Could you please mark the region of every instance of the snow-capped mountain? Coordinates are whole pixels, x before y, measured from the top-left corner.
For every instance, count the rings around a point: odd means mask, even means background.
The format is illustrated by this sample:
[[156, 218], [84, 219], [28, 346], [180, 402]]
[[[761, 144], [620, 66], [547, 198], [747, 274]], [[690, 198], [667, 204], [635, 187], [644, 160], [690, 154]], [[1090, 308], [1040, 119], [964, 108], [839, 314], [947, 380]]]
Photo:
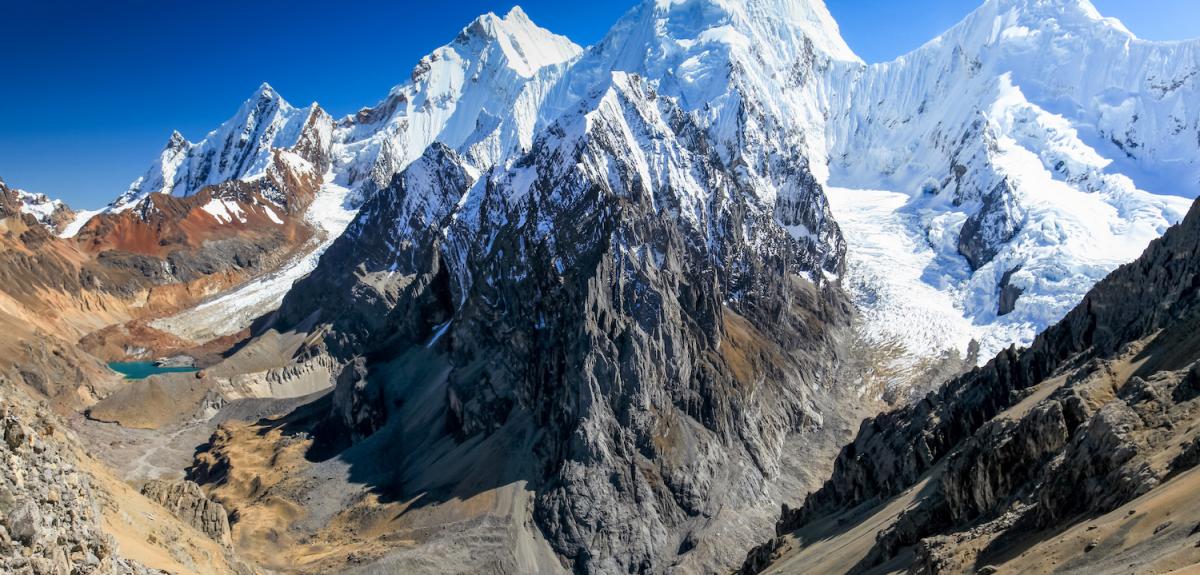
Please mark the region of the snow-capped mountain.
[[270, 167], [274, 150], [290, 150], [300, 144], [306, 124], [319, 124], [314, 133], [319, 146], [332, 146], [329, 180], [356, 190], [369, 181], [374, 188], [385, 184], [435, 140], [459, 149], [476, 163], [487, 167], [502, 155], [529, 144], [537, 112], [513, 107], [519, 96], [535, 82], [543, 68], [558, 66], [579, 54], [580, 47], [533, 24], [519, 7], [502, 18], [488, 13], [468, 25], [454, 41], [423, 58], [412, 71], [410, 81], [395, 87], [381, 103], [338, 121], [320, 121], [321, 109], [315, 104], [302, 108], [294, 107], [264, 82], [232, 117], [198, 143], [188, 142], [179, 132], [173, 133], [158, 159], [110, 208], [123, 210], [155, 191], [186, 198], [206, 187], [233, 180], [251, 180], [261, 177]]
[[[201, 229], [216, 235], [236, 235], [248, 222], [239, 214], [263, 212], [270, 219], [265, 226], [297, 224], [309, 228], [308, 233], [285, 232], [289, 242], [263, 249], [284, 252], [286, 259], [279, 268], [193, 310], [156, 322], [156, 326], [186, 337], [209, 338], [233, 333], [278, 305], [293, 281], [311, 271], [323, 251], [342, 231], [360, 204], [436, 141], [453, 146], [472, 163], [484, 168], [529, 146], [536, 118], [537, 95], [581, 48], [533, 24], [519, 7], [502, 18], [489, 13], [473, 21], [450, 43], [420, 60], [408, 81], [395, 87], [379, 105], [335, 121], [316, 104], [295, 108], [264, 82], [235, 115], [196, 144], [175, 133], [152, 166], [90, 224], [82, 239], [102, 250], [115, 245], [139, 250], [145, 238], [179, 226], [174, 222], [182, 218], [203, 219], [181, 226], [187, 231]], [[203, 201], [184, 212], [174, 203], [153, 199], [155, 194], [187, 199], [207, 194]], [[137, 237], [140, 243], [120, 242], [112, 234]], [[129, 227], [160, 230], [130, 233]], [[246, 190], [252, 188], [256, 196], [247, 200]], [[200, 244], [205, 238], [191, 238], [189, 244]], [[85, 226], [79, 221], [71, 235]]]
[[34, 193], [19, 189], [11, 189], [20, 205], [20, 212], [34, 216], [36, 220], [50, 231], [56, 234], [60, 232], [74, 220], [76, 214], [65, 203], [57, 199], [52, 199], [45, 194]]
[[[590, 48], [551, 91], [542, 105], [541, 125], [547, 125], [572, 112], [574, 107], [630, 75], [634, 83], [644, 83], [655, 95], [670, 98], [707, 133], [723, 163], [739, 166], [734, 175], [778, 220], [795, 239], [810, 245], [805, 251], [821, 260], [817, 268], [839, 273], [845, 245], [818, 186], [825, 173], [823, 162], [811, 163], [809, 157], [824, 157], [821, 126], [827, 104], [816, 80], [834, 61], [859, 62], [838, 34], [837, 25], [821, 2], [738, 1], [642, 2], [619, 21], [600, 43]], [[707, 190], [694, 190], [692, 204], [706, 202]]]
[[486, 168], [530, 146], [540, 101], [547, 88], [582, 50], [567, 39], [537, 27], [518, 6], [502, 17], [486, 13], [464, 28], [454, 41], [421, 59], [411, 73], [411, 80], [392, 89], [383, 101], [339, 122], [335, 131], [334, 176], [340, 184], [363, 192], [364, 196], [390, 182], [392, 176], [418, 157], [435, 141], [454, 148], [479, 168]]
[[[1151, 42], [1138, 39], [1115, 20], [1103, 18], [1087, 0], [989, 0], [957, 26], [913, 52], [892, 62], [867, 66], [836, 62], [824, 77], [830, 119], [825, 126], [836, 219], [849, 227], [851, 270], [846, 282], [864, 309], [869, 335], [880, 342], [897, 342], [914, 352], [901, 362], [910, 362], [936, 348], [966, 350], [969, 340], [980, 340], [983, 360], [1012, 343], [1024, 344], [1070, 309], [1092, 285], [1117, 266], [1136, 257], [1148, 242], [1180, 219], [1200, 189], [1200, 91], [1200, 42]], [[881, 212], [880, 201], [893, 206]]]
[[316, 435], [365, 459], [398, 462], [362, 472], [406, 498], [427, 497], [426, 511], [490, 541], [495, 522], [462, 522], [446, 493], [506, 490], [515, 510], [500, 535], [526, 542], [486, 550], [494, 564], [540, 572], [543, 551], [581, 571], [719, 571], [733, 566], [728, 550], [710, 542], [749, 547], [788, 494], [814, 488], [796, 443], [819, 445], [854, 416], [848, 406], [868, 391], [853, 347], [851, 294], [858, 302], [860, 331], [874, 347], [893, 347], [899, 382], [978, 339], [983, 359], [1058, 319], [1098, 280], [1182, 216], [1185, 200], [1162, 192], [1195, 195], [1197, 106], [1192, 68], [1200, 68], [1194, 43], [1144, 43], [1081, 0], [991, 0], [948, 33], [895, 62], [867, 65], [852, 53], [820, 0], [645, 0], [628, 12], [599, 43], [585, 50], [533, 24], [521, 10], [481, 17], [425, 59], [378, 104], [335, 122], [315, 105], [295, 109], [265, 85], [227, 122], [196, 144], [175, 135], [153, 166], [110, 211], [134, 217], [177, 205], [163, 198], [201, 198], [179, 209], [214, 226], [237, 228], [231, 197], [282, 206], [290, 223], [315, 216], [327, 234], [273, 273], [155, 326], [219, 336], [283, 302], [260, 338], [302, 332], [277, 378], [327, 373], [337, 385]]
[[158, 158], [142, 177], [138, 178], [125, 193], [112, 203], [112, 209], [119, 211], [130, 207], [150, 193], [163, 193], [180, 197], [190, 196], [209, 186], [233, 180], [246, 179], [261, 175], [269, 168], [274, 148], [288, 149], [296, 145], [310, 116], [319, 112], [318, 107], [295, 108], [278, 95], [272, 87], [264, 82], [242, 106], [236, 114], [198, 143], [188, 142], [179, 132], [174, 132]]

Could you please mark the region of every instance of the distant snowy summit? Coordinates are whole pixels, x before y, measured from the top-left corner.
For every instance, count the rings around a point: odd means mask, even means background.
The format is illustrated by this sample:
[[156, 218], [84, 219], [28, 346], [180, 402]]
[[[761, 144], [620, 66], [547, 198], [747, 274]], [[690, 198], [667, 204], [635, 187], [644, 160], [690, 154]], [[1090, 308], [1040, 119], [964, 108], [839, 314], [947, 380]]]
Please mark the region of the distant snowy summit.
[[[318, 122], [318, 139], [330, 148], [330, 179], [351, 188], [386, 185], [391, 176], [419, 156], [434, 140], [465, 149], [481, 164], [530, 139], [533, 121], [522, 123], [520, 110], [513, 109], [516, 100], [544, 67], [559, 65], [579, 54], [580, 47], [533, 24], [519, 7], [502, 18], [487, 13], [470, 24], [449, 44], [420, 59], [408, 82], [394, 87], [380, 104], [339, 120], [325, 117], [316, 103], [304, 108], [295, 108], [264, 82], [229, 120], [195, 144], [175, 132], [155, 162], [110, 208], [116, 210], [126, 209], [152, 192], [187, 197], [206, 187], [233, 180], [251, 180], [262, 176], [270, 165], [273, 150], [297, 147], [307, 123]], [[516, 125], [501, 122], [504, 117]]]

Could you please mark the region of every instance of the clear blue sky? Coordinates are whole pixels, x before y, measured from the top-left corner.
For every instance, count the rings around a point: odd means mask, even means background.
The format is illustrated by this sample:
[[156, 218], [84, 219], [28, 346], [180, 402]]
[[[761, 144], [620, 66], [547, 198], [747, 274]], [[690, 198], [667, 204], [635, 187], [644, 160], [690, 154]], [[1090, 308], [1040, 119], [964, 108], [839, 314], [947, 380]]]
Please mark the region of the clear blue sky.
[[[106, 203], [143, 172], [175, 128], [195, 141], [235, 112], [238, 105], [265, 80], [296, 106], [316, 101], [337, 117], [375, 103], [394, 85], [406, 79], [418, 58], [448, 41], [475, 16], [489, 10], [502, 14], [519, 2], [534, 21], [585, 46], [596, 41], [635, 0], [581, 3], [558, 0], [342, 0], [338, 2], [204, 0], [117, 0], [110, 2], [53, 0], [0, 0], [0, 20], [4, 25], [4, 47], [0, 52], [0, 174], [9, 184], [63, 198], [74, 206], [94, 208]], [[983, 0], [826, 0], [850, 46], [867, 61], [886, 61], [917, 47], [957, 22]], [[1136, 34], [1148, 39], [1179, 39], [1200, 36], [1200, 2], [1193, 0], [1093, 0], [1104, 14], [1122, 19]]]

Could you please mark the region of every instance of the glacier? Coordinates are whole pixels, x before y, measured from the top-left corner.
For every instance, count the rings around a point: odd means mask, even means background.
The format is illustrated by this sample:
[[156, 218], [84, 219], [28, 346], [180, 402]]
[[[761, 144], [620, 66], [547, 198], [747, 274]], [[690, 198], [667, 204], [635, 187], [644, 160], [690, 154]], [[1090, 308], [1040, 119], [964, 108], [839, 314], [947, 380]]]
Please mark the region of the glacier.
[[[897, 233], [889, 242], [923, 244], [933, 253], [917, 284], [903, 274], [850, 278], [851, 283], [893, 282], [891, 300], [860, 297], [869, 336], [879, 344], [903, 340], [919, 356], [953, 348], [965, 353], [971, 339], [981, 343], [980, 358], [987, 358], [1011, 344], [1027, 345], [1036, 333], [1060, 319], [1096, 281], [1137, 256], [1149, 242], [1181, 219], [1200, 190], [1200, 111], [1195, 73], [1200, 69], [1200, 41], [1152, 42], [1139, 39], [1116, 20], [1102, 17], [1088, 0], [989, 0], [960, 23], [922, 47], [891, 62], [870, 65], [835, 62], [823, 85], [831, 105], [829, 120], [820, 128], [828, 147], [829, 185], [840, 187], [847, 210], [870, 201], [871, 193], [853, 200], [846, 189], [890, 190], [909, 198], [883, 217], [911, 224], [849, 230], [878, 244], [880, 232]], [[950, 324], [899, 321], [894, 309], [921, 308], [929, 287], [950, 295], [952, 307], [939, 316], [960, 328], [946, 331], [947, 337], [925, 337]], [[1000, 310], [1005, 288], [1019, 294], [1012, 310]], [[840, 224], [857, 215], [834, 213]], [[852, 266], [851, 274], [873, 266]]]

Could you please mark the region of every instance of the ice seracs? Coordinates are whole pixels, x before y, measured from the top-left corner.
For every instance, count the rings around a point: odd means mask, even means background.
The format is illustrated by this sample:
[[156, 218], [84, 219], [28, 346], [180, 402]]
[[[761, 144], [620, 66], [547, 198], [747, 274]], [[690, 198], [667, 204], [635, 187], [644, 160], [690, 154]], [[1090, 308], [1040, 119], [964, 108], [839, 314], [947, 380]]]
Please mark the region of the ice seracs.
[[[871, 65], [833, 63], [823, 81], [831, 111], [826, 132], [831, 184], [846, 188], [891, 190], [910, 196], [895, 217], [920, 223], [909, 232], [937, 254], [921, 281], [955, 296], [955, 308], [983, 345], [979, 358], [987, 358], [1010, 343], [1024, 344], [1070, 309], [1094, 283], [1120, 264], [1135, 258], [1149, 241], [1180, 219], [1200, 188], [1200, 107], [1193, 104], [1199, 95], [1200, 41], [1150, 42], [1138, 39], [1116, 20], [1103, 18], [1087, 0], [990, 0], [949, 31], [896, 61]], [[871, 317], [897, 302], [862, 300]], [[898, 297], [918, 297], [922, 289], [896, 289]], [[903, 328], [904, 323], [868, 328], [875, 333]]]

